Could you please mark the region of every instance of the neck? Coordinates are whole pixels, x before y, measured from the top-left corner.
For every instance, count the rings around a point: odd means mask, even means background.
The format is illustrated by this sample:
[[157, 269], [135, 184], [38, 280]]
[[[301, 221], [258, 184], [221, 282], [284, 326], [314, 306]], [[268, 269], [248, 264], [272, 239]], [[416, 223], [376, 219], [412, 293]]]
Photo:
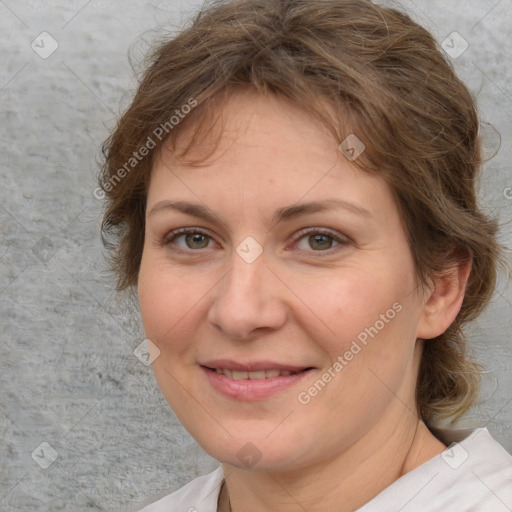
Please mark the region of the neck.
[[445, 445], [435, 438], [420, 420], [407, 421], [383, 442], [381, 435], [375, 435], [373, 430], [344, 452], [336, 455], [330, 459], [305, 468], [277, 472], [261, 471], [249, 471], [227, 464], [223, 464], [226, 485], [224, 485], [219, 500], [219, 512], [296, 512], [304, 510], [349, 512], [358, 509], [403, 475], [411, 471], [440, 453], [445, 449]]

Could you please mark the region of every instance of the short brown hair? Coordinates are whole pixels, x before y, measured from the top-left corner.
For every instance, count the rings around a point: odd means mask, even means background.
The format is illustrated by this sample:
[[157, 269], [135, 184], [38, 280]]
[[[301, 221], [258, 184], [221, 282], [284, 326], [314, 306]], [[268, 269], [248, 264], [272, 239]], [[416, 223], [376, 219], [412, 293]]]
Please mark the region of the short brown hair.
[[[479, 365], [467, 359], [462, 324], [476, 317], [487, 304], [494, 289], [500, 248], [496, 240], [497, 221], [487, 218], [477, 206], [476, 182], [482, 161], [479, 137], [479, 123], [474, 102], [465, 85], [459, 80], [431, 34], [398, 10], [377, 6], [369, 0], [233, 0], [204, 7], [189, 27], [162, 43], [152, 53], [134, 100], [103, 147], [105, 158], [99, 181], [106, 196], [106, 209], [102, 226], [103, 239], [111, 250], [112, 264], [118, 275], [118, 290], [136, 286], [143, 248], [146, 198], [154, 157], [165, 142], [171, 143], [186, 126], [196, 127], [195, 139], [200, 138], [213, 102], [221, 93], [229, 95], [236, 87], [250, 87], [263, 95], [274, 94], [293, 102], [324, 123], [339, 143], [352, 131], [367, 147], [355, 165], [384, 177], [394, 195], [408, 239], [419, 282], [425, 284], [455, 264], [470, 260], [472, 267], [461, 309], [449, 330], [425, 344], [417, 385], [417, 404], [420, 416], [431, 425], [439, 419], [461, 416], [475, 401], [479, 386]], [[196, 107], [182, 122], [170, 123], [170, 119], [194, 101]], [[152, 148], [143, 159], [133, 155], [146, 145]]]

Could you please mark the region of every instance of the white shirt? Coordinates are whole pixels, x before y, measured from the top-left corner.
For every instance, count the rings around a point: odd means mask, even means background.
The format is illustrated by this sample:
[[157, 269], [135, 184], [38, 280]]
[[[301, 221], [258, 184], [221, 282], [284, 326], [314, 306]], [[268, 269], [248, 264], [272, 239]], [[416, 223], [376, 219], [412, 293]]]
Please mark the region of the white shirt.
[[[512, 512], [512, 457], [498, 442], [494, 440], [486, 428], [474, 429], [468, 436], [468, 431], [438, 431], [440, 438], [447, 444], [453, 441], [444, 452], [401, 477], [356, 512]], [[144, 508], [139, 512], [216, 512], [219, 493], [223, 478], [223, 470], [220, 466], [215, 471], [195, 479], [177, 491]]]

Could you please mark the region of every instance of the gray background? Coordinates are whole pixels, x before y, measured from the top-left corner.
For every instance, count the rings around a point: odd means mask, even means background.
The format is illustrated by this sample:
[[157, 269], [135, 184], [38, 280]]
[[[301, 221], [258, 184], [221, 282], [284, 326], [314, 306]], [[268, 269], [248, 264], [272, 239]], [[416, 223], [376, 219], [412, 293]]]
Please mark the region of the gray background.
[[[12, 1], [0, 1], [1, 74], [0, 79], [0, 137], [1, 151], [0, 202], [0, 509], [4, 511], [119, 511], [134, 510], [217, 466], [184, 431], [158, 391], [150, 369], [132, 353], [144, 338], [135, 301], [128, 294], [114, 295], [112, 278], [106, 272], [98, 230], [102, 205], [93, 195], [100, 145], [137, 86], [127, 58], [129, 47], [136, 63], [156, 33], [154, 27], [180, 25], [201, 2], [157, 1]], [[501, 241], [512, 247], [512, 199], [507, 199], [506, 188], [512, 186], [512, 78], [511, 74], [512, 8], [511, 0], [418, 0], [402, 3], [441, 42], [455, 30], [469, 43], [467, 51], [451, 61], [477, 97], [482, 121], [490, 122], [502, 136], [501, 150], [486, 166], [480, 193], [483, 207], [502, 219]], [[463, 419], [461, 426], [486, 426], [507, 449], [512, 452], [512, 348], [511, 337], [512, 289], [502, 277], [490, 308], [473, 326], [470, 333], [474, 352], [488, 368], [481, 403]], [[33, 40], [46, 52], [51, 42], [39, 43], [45, 30], [58, 42], [58, 49], [45, 60], [30, 47]], [[490, 156], [498, 144], [496, 131], [486, 126], [486, 150]], [[38, 465], [52, 462], [52, 448], [58, 457], [46, 470]]]

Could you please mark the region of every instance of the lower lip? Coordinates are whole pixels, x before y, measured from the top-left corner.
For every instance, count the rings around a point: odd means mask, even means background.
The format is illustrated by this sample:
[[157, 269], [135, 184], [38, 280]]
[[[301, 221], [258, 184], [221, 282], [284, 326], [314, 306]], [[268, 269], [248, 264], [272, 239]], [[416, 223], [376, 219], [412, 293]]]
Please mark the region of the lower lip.
[[264, 379], [248, 379], [236, 380], [228, 377], [206, 367], [200, 367], [206, 375], [212, 387], [218, 392], [227, 397], [244, 401], [251, 401], [262, 400], [291, 387], [296, 384], [312, 372], [312, 369], [306, 370], [299, 373], [287, 376], [281, 376]]

